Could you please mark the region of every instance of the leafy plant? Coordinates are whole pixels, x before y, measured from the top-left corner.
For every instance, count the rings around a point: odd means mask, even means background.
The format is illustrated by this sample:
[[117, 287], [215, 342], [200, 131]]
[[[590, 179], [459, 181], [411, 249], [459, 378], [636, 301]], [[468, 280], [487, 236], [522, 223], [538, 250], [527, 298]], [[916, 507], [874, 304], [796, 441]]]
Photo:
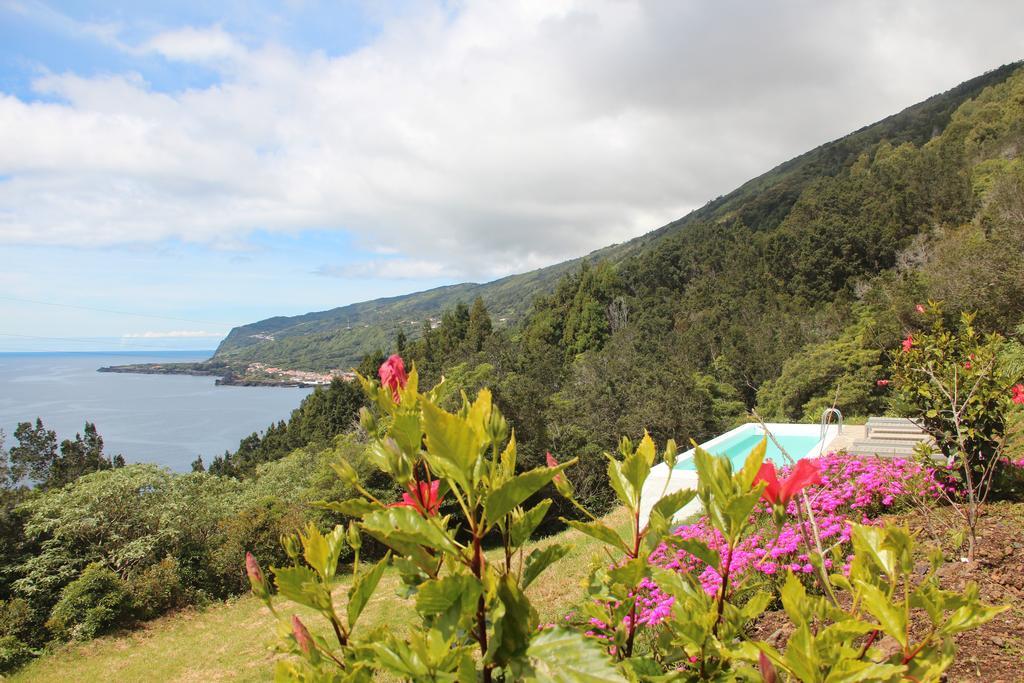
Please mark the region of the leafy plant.
[[[281, 647], [300, 657], [280, 663], [278, 673], [284, 678], [365, 681], [380, 670], [410, 681], [521, 680], [572, 680], [589, 675], [591, 680], [620, 680], [619, 675], [596, 643], [571, 630], [540, 631], [537, 614], [524, 590], [569, 550], [564, 544], [526, 552], [526, 545], [551, 505], [546, 499], [527, 509], [523, 504], [550, 482], [564, 482], [564, 470], [574, 462], [516, 473], [516, 439], [485, 389], [454, 414], [438, 407], [439, 388], [420, 394], [416, 370], [407, 375], [397, 355], [381, 367], [382, 385], [360, 378], [375, 411], [363, 410], [362, 424], [371, 437], [369, 453], [375, 464], [407, 492], [399, 502], [387, 506], [362, 485], [358, 474], [345, 459], [337, 463], [338, 474], [361, 492], [361, 497], [324, 506], [359, 518], [359, 523], [324, 534], [312, 526], [284, 543], [294, 564], [272, 568], [274, 586], [282, 597], [316, 610], [329, 626], [329, 638], [313, 634], [298, 617], [279, 615], [287, 635]], [[386, 628], [360, 630], [358, 620], [389, 563], [394, 566], [414, 607], [410, 616], [420, 623], [402, 638]], [[331, 590], [339, 558], [347, 545], [354, 550], [353, 578], [344, 612], [336, 608]], [[360, 565], [361, 532], [377, 539], [391, 550], [384, 559], [367, 569]], [[248, 571], [255, 592], [274, 609], [268, 583], [254, 559]], [[487, 538], [500, 543], [501, 559], [489, 562], [483, 548]]]
[[[1016, 403], [1014, 386], [1020, 379], [1006, 360], [1011, 347], [1000, 334], [984, 335], [974, 327], [974, 314], [962, 313], [959, 329], [947, 329], [939, 304], [933, 302], [928, 310], [919, 305], [919, 313], [931, 315], [931, 330], [908, 335], [892, 358], [893, 384], [896, 405], [913, 415], [945, 457], [952, 486], [941, 488], [942, 493], [961, 519], [967, 542], [967, 558], [974, 559], [978, 541], [977, 528], [982, 509], [1006, 465], [1003, 455], [1009, 416]], [[926, 446], [920, 455], [928, 458], [932, 449]]]

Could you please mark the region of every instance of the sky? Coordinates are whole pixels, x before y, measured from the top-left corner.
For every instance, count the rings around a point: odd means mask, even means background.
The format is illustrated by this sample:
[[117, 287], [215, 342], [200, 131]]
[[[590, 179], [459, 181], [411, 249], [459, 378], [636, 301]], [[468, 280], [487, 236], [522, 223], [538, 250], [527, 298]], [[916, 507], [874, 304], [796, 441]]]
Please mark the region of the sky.
[[235, 325], [464, 281], [480, 282], [562, 261], [658, 228], [779, 163], [993, 68], [1024, 57], [1024, 3], [932, 0], [820, 2], [545, 0], [460, 2], [336, 1], [127, 3], [0, 0], [0, 351], [190, 348], [211, 349]]

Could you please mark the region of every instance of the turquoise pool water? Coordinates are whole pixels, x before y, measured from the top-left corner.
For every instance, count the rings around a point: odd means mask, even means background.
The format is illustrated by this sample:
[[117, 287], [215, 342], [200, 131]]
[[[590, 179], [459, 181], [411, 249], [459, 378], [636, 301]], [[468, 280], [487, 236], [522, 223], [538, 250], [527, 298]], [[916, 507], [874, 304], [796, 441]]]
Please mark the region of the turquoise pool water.
[[[753, 433], [746, 433], [707, 449], [713, 454], [728, 457], [733, 464], [734, 468], [738, 468], [742, 466], [751, 449], [759, 443], [763, 437], [759, 434]], [[795, 459], [808, 455], [820, 439], [816, 436], [794, 435], [775, 436], [790, 456]], [[771, 439], [768, 440], [765, 460], [777, 463], [784, 463], [785, 459], [780, 450]], [[688, 458], [676, 464], [675, 470], [696, 470], [693, 458]]]

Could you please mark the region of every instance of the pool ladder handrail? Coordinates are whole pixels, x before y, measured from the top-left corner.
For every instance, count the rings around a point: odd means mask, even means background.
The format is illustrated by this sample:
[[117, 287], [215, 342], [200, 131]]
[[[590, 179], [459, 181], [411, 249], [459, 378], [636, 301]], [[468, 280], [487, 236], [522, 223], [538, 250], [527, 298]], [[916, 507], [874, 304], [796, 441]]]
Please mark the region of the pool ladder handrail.
[[837, 419], [836, 425], [838, 426], [837, 435], [842, 434], [843, 424], [843, 416], [840, 410], [834, 407], [831, 407], [824, 410], [820, 421], [819, 444], [819, 452], [824, 446], [823, 442], [827, 434], [827, 430], [832, 423], [831, 419], [834, 415]]

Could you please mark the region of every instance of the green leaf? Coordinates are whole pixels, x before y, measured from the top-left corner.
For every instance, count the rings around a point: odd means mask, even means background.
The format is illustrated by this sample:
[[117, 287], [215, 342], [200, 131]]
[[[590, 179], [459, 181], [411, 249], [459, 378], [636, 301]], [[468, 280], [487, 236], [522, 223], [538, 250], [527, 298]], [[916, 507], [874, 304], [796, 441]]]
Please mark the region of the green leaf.
[[497, 489], [489, 493], [484, 504], [485, 517], [488, 527], [493, 526], [516, 507], [551, 481], [554, 477], [575, 462], [571, 461], [561, 464], [557, 467], [539, 467], [516, 476], [500, 485]]
[[351, 517], [360, 517], [373, 511], [381, 509], [380, 505], [361, 498], [353, 498], [344, 501], [318, 502], [313, 503], [314, 507], [347, 515]]
[[310, 523], [304, 532], [300, 532], [299, 536], [303, 546], [305, 560], [312, 567], [328, 582], [334, 577], [340, 555], [345, 546], [346, 531], [344, 527], [338, 525], [326, 536], [319, 531], [314, 524]]
[[542, 549], [535, 549], [526, 559], [522, 577], [522, 589], [527, 588], [548, 566], [564, 557], [571, 550], [570, 546], [562, 544], [554, 544]]
[[629, 483], [633, 491], [640, 492], [657, 457], [657, 450], [653, 440], [646, 431], [643, 438], [633, 453], [624, 458], [622, 465], [622, 474]]
[[413, 508], [405, 507], [395, 507], [377, 511], [365, 516], [362, 526], [369, 533], [376, 536], [386, 543], [392, 540], [420, 545], [454, 554], [459, 554], [459, 548], [447, 533], [425, 519]]
[[537, 630], [538, 622], [536, 611], [511, 575], [504, 575], [498, 579], [497, 596], [503, 606], [502, 610], [494, 612], [495, 616], [493, 630], [493, 637], [489, 643], [485, 660], [503, 666], [525, 654], [530, 642], [531, 635]]
[[903, 680], [903, 673], [907, 671], [907, 666], [888, 664], [883, 664], [847, 658], [839, 661], [832, 667], [825, 679], [825, 683], [875, 683], [894, 682]]
[[768, 438], [766, 435], [749, 453], [739, 474], [739, 484], [742, 489], [748, 489], [752, 486], [766, 455]]
[[656, 502], [652, 509], [652, 513], [655, 512], [662, 515], [666, 520], [671, 520], [675, 514], [695, 498], [697, 494], [696, 490], [690, 489], [682, 489], [666, 495]]
[[311, 569], [301, 566], [281, 568], [271, 568], [274, 575], [274, 582], [280, 595], [290, 600], [317, 610], [324, 611], [331, 609], [331, 599], [328, 591], [321, 582], [317, 573]]
[[539, 683], [625, 683], [627, 679], [617, 670], [602, 647], [597, 641], [585, 637], [579, 633], [560, 628], [541, 631], [533, 639], [527, 651], [533, 670], [532, 675], [526, 677], [526, 681], [535, 681]]
[[862, 603], [864, 608], [874, 617], [878, 620], [881, 630], [893, 638], [906, 649], [908, 640], [907, 629], [907, 614], [902, 605], [898, 606], [894, 605], [886, 594], [877, 587], [862, 581], [858, 581], [862, 591]]
[[513, 547], [519, 547], [529, 540], [536, 529], [544, 519], [552, 503], [552, 499], [545, 499], [529, 510], [520, 518], [513, 521], [510, 531], [511, 541]]
[[609, 461], [607, 470], [609, 482], [616, 494], [620, 502], [630, 510], [635, 511], [639, 503], [639, 495], [623, 472], [623, 464], [616, 460], [610, 455], [606, 455]]
[[810, 601], [803, 585], [792, 572], [789, 572], [781, 592], [781, 600], [786, 613], [796, 626], [806, 625], [808, 619], [813, 617]]
[[630, 552], [630, 548], [617, 532], [599, 522], [582, 522], [575, 520], [567, 520], [563, 518], [561, 519], [571, 527], [608, 545], [610, 545], [624, 552]]
[[427, 451], [436, 458], [450, 463], [464, 488], [470, 488], [469, 482], [482, 446], [481, 438], [466, 420], [447, 412], [430, 402], [423, 402], [423, 425], [426, 436]]
[[359, 617], [375, 591], [390, 559], [390, 552], [368, 571], [359, 574], [354, 581], [348, 592], [348, 603], [346, 607], [349, 629], [354, 627]]
[[416, 610], [424, 615], [435, 615], [444, 613], [458, 602], [471, 609], [476, 602], [483, 590], [480, 581], [470, 574], [453, 574], [440, 579], [427, 581], [421, 584], [416, 596]]
[[783, 659], [785, 667], [791, 671], [800, 682], [812, 682], [822, 680], [819, 672], [820, 664], [814, 643], [814, 638], [810, 631], [809, 626], [803, 622], [792, 634], [789, 638]]
[[645, 557], [639, 557], [628, 561], [608, 571], [609, 580], [613, 583], [619, 583], [631, 589], [636, 586], [646, 577], [650, 575], [650, 566]]

